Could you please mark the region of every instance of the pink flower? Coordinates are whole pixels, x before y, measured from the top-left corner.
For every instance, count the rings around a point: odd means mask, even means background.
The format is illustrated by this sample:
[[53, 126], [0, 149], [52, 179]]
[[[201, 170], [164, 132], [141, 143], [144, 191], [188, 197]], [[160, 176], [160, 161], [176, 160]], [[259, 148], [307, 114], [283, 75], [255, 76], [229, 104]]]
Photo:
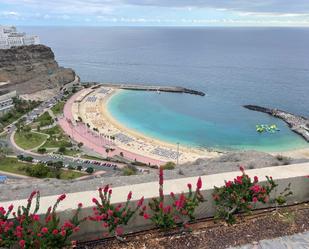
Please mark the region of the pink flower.
[[256, 176], [254, 176], [254, 183], [257, 183], [258, 181], [258, 177]]
[[179, 209], [183, 207], [185, 202], [185, 197], [183, 193], [179, 196], [179, 198], [176, 202], [176, 208]]
[[127, 200], [131, 200], [132, 196], [132, 192], [130, 191], [127, 197]]
[[108, 193], [109, 193], [110, 196], [112, 193], [112, 189], [110, 189]]
[[140, 207], [142, 206], [144, 201], [144, 197], [142, 197], [138, 202], [137, 206]]
[[33, 191], [30, 195], [28, 199], [28, 202], [31, 202], [36, 193], [40, 193], [36, 191]]
[[107, 222], [103, 222], [102, 226], [105, 228], [107, 228], [109, 226]]
[[251, 187], [250, 190], [251, 190], [255, 193], [259, 193], [261, 190], [261, 186], [259, 185], [255, 185]]
[[58, 201], [62, 201], [67, 197], [65, 196], [67, 195], [63, 194], [58, 197]]
[[57, 235], [58, 234], [58, 230], [56, 229], [55, 228], [52, 232], [53, 235]]
[[244, 168], [245, 167], [241, 166], [239, 167], [240, 171], [244, 173]]
[[40, 218], [39, 215], [34, 214], [33, 217], [34, 222], [35, 221], [39, 221]]
[[43, 227], [41, 230], [42, 233], [44, 234], [48, 233], [48, 228], [47, 227]]
[[19, 246], [22, 248], [26, 247], [25, 246], [25, 242], [26, 244], [25, 240], [20, 240], [19, 242]]
[[242, 184], [242, 176], [237, 176], [235, 180], [234, 178], [234, 182], [238, 184]]
[[150, 218], [149, 214], [145, 213], [144, 213], [143, 217], [145, 218], [143, 219], [147, 219], [146, 220]]
[[78, 208], [82, 208], [83, 204], [81, 203], [79, 203], [78, 206]]
[[96, 215], [94, 218], [94, 220], [99, 221], [103, 220], [102, 219], [102, 216], [100, 215]]
[[66, 235], [66, 230], [62, 230], [61, 233], [61, 234], [64, 238]]
[[115, 231], [117, 233], [115, 234], [119, 236], [123, 234], [123, 228], [119, 227], [117, 227]]
[[14, 207], [12, 204], [8, 207], [9, 212], [10, 211], [12, 211]]
[[73, 230], [73, 232], [78, 232], [80, 229], [80, 227], [76, 226], [78, 227], [74, 227]]
[[201, 177], [199, 177], [197, 183], [197, 188], [199, 191], [202, 187], [202, 182]]
[[159, 207], [162, 211], [163, 207], [163, 202], [160, 202], [159, 205]]
[[51, 215], [48, 215], [45, 220], [47, 224], [48, 223], [50, 222], [52, 218]]
[[171, 212], [171, 206], [166, 206], [163, 211], [166, 215], [167, 214]]
[[192, 184], [190, 183], [188, 183], [187, 186], [189, 189], [190, 191], [192, 188]]
[[113, 211], [109, 209], [107, 212], [109, 216], [112, 216], [113, 215]]
[[233, 185], [232, 181], [227, 181], [225, 184], [226, 187], [228, 188], [232, 186]]
[[163, 180], [164, 182], [163, 175], [163, 169], [161, 166], [159, 169], [159, 184], [160, 186], [163, 185]]
[[96, 198], [92, 198], [92, 202], [96, 204], [98, 204], [98, 200]]
[[71, 228], [75, 226], [70, 222], [70, 221], [66, 221], [63, 226], [66, 228]]
[[117, 218], [114, 218], [114, 224], [117, 224], [119, 222], [119, 218], [115, 217]]
[[253, 197], [252, 201], [255, 203], [259, 200], [255, 197]]
[[107, 185], [105, 186], [103, 191], [105, 192], [103, 193], [107, 193], [109, 189], [109, 185]]
[[175, 198], [175, 194], [172, 192], [171, 191], [170, 196], [173, 198]]

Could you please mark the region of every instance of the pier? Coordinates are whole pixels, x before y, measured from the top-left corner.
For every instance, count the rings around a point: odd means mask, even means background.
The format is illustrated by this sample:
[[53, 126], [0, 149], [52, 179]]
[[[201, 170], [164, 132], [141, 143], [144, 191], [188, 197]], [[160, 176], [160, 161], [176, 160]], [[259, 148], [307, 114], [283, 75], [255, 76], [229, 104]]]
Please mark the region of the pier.
[[266, 113], [270, 115], [281, 119], [287, 123], [292, 131], [298, 134], [304, 138], [308, 143], [309, 141], [309, 119], [305, 117], [286, 112], [278, 109], [272, 109], [259, 106], [255, 105], [244, 105], [245, 108], [251, 110]]
[[183, 93], [197, 95], [201, 96], [205, 96], [205, 93], [201, 91], [197, 91], [192, 89], [176, 86], [157, 86], [153, 85], [135, 84], [121, 84], [109, 83], [89, 82], [83, 82], [83, 84], [94, 85], [113, 88], [129, 90], [144, 91], [168, 92], [177, 93]]

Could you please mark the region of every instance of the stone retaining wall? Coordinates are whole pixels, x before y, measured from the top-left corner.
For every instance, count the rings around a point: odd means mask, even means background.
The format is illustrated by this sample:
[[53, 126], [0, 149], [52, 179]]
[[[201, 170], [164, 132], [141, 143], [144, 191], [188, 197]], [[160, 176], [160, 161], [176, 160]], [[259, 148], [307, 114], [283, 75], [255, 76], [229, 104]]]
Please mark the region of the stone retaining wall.
[[[299, 203], [309, 201], [309, 179], [305, 176], [309, 176], [309, 163], [302, 163], [304, 164], [290, 165], [248, 170], [246, 172], [250, 177], [258, 176], [261, 182], [265, 180], [265, 176], [271, 176], [279, 185], [276, 191], [279, 194], [290, 182], [293, 195], [288, 197], [288, 204]], [[215, 210], [211, 195], [213, 191], [213, 186], [222, 186], [225, 180], [233, 180], [241, 172], [228, 172], [217, 174], [201, 176], [203, 184], [201, 191], [207, 201], [203, 203], [197, 208], [196, 213], [197, 218], [213, 217]], [[158, 182], [150, 182], [146, 183], [138, 184], [113, 188], [112, 203], [116, 204], [125, 202], [129, 191], [133, 192], [132, 202], [135, 203], [144, 195], [146, 203], [154, 197], [158, 197]], [[71, 217], [72, 213], [79, 203], [83, 202], [82, 216], [87, 216], [92, 214], [92, 209], [94, 206], [91, 199], [94, 197], [98, 198], [98, 193], [95, 189], [94, 191], [89, 191], [73, 193], [68, 194], [66, 200], [60, 203], [58, 210], [60, 216], [63, 220]], [[187, 191], [187, 183], [192, 183], [194, 188], [198, 177], [189, 177], [180, 179], [166, 180], [164, 184], [164, 192], [167, 196], [171, 192], [178, 194]], [[89, 240], [101, 237], [102, 233], [102, 226], [95, 222], [88, 221], [82, 224], [80, 232], [75, 236], [80, 240]], [[128, 232], [139, 231], [145, 229], [151, 228], [150, 220], [144, 220], [143, 217], [135, 216], [129, 223], [125, 230]], [[43, 215], [49, 206], [53, 205], [58, 196], [47, 196], [41, 198], [41, 202], [39, 214]], [[15, 207], [21, 205], [26, 205], [27, 199], [0, 203], [0, 205], [6, 208], [12, 203]], [[260, 205], [256, 208], [262, 208], [269, 207], [273, 204]], [[272, 198], [277, 194], [274, 192]]]

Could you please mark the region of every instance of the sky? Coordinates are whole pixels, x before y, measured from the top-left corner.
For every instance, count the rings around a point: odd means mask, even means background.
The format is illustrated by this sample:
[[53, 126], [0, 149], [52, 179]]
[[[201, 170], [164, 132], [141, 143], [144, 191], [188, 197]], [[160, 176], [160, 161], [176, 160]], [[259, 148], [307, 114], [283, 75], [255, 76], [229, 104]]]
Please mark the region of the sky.
[[37, 26], [286, 26], [309, 27], [309, 0], [0, 0], [0, 25]]

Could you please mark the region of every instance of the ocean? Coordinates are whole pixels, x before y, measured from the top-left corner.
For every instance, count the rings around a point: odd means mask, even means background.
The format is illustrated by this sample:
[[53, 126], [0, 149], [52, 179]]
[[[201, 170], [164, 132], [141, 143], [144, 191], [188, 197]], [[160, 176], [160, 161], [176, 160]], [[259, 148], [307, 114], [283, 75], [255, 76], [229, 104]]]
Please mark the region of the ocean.
[[[112, 97], [108, 104], [108, 109], [115, 118], [128, 127], [146, 135], [172, 143], [197, 147], [208, 147], [216, 149], [255, 149], [265, 151], [281, 151], [308, 147], [308, 143], [290, 130], [284, 122], [264, 114], [243, 109], [242, 105], [252, 104], [281, 109], [304, 116], [309, 116], [309, 29], [303, 28], [201, 28], [113, 27], [20, 27], [19, 29], [28, 33], [39, 35], [42, 43], [52, 48], [60, 65], [73, 68], [83, 81], [93, 81], [123, 83], [139, 83], [163, 85], [182, 86], [205, 92], [206, 97], [182, 94], [124, 91]], [[281, 131], [274, 133], [256, 133], [256, 124], [276, 124]]]

